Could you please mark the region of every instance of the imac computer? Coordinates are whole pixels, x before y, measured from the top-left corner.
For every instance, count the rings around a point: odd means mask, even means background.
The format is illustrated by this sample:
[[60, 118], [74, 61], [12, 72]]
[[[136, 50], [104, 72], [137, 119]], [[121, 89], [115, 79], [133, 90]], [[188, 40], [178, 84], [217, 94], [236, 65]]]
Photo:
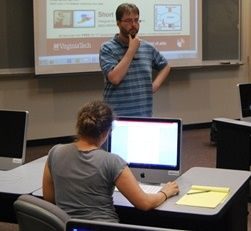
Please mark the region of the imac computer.
[[137, 117], [118, 117], [113, 122], [112, 131], [109, 138], [108, 145], [108, 150], [112, 153], [117, 154], [127, 161], [128, 165], [139, 182], [146, 184], [159, 184], [174, 180], [181, 174], [181, 153], [182, 131], [182, 120], [175, 118], [155, 118], [151, 117], [147, 118]]
[[28, 115], [29, 115], [27, 111], [0, 110], [0, 170], [9, 170], [19, 166], [23, 164], [25, 160], [26, 146], [26, 139], [28, 120]]

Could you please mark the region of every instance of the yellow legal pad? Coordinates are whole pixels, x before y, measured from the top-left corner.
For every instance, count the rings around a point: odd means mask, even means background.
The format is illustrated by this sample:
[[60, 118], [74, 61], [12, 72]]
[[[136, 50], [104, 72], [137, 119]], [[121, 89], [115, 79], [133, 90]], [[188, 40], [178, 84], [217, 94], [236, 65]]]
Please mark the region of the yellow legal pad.
[[229, 194], [230, 188], [226, 187], [218, 187], [208, 186], [192, 185], [190, 190], [181, 198], [175, 203], [179, 205], [184, 205], [201, 207], [214, 208], [224, 201], [228, 194]]

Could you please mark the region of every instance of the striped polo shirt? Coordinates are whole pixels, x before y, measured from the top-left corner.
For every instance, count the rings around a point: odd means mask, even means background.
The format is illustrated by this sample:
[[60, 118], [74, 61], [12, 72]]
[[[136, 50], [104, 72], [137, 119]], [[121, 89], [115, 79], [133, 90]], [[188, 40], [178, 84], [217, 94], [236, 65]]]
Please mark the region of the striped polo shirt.
[[118, 40], [118, 35], [115, 35], [113, 39], [102, 44], [100, 51], [100, 63], [101, 69], [104, 75], [104, 81], [105, 85], [104, 90], [104, 101], [110, 105], [118, 117], [119, 116], [129, 116], [152, 117], [152, 103], [153, 99], [152, 86], [152, 73], [153, 69], [160, 70], [166, 66], [167, 60], [149, 43], [145, 41], [141, 41], [140, 46], [131, 63], [126, 75], [119, 85], [113, 85], [108, 79], [108, 74], [120, 61], [129, 47]]

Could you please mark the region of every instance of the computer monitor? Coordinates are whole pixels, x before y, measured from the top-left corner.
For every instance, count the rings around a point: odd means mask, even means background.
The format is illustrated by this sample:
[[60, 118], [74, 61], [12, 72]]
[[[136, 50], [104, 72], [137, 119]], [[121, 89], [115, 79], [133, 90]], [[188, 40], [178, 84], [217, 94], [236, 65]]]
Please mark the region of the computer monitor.
[[70, 219], [66, 224], [66, 231], [167, 231], [172, 230], [174, 229], [169, 229], [145, 226], [134, 225], [118, 223], [114, 223], [101, 221], [88, 220], [80, 219]]
[[19, 166], [23, 164], [25, 160], [27, 132], [28, 118], [28, 111], [6, 110], [0, 110], [0, 170], [9, 170]]
[[237, 84], [239, 97], [240, 101], [240, 118], [241, 120], [251, 122], [251, 83], [239, 83], [241, 84]]
[[177, 118], [157, 118], [151, 117], [147, 118], [137, 117], [118, 117], [113, 122], [112, 131], [109, 138], [108, 145], [108, 151], [117, 154], [127, 161], [130, 168], [138, 181], [142, 183], [159, 184], [174, 180], [181, 174], [181, 154], [182, 120]]

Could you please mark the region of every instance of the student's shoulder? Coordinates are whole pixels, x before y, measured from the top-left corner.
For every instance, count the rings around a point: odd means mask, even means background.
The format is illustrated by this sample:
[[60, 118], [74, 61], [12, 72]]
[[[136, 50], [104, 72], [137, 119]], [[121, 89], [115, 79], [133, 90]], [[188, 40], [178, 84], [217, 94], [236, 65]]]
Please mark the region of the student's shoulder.
[[77, 149], [76, 148], [76, 147], [73, 143], [70, 143], [66, 144], [57, 144], [53, 146], [50, 150], [50, 152], [55, 152], [53, 153], [57, 152], [70, 151]]
[[108, 161], [114, 159], [118, 159], [119, 157], [119, 156], [113, 153], [107, 151], [103, 149], [99, 149], [96, 151], [100, 153], [99, 154], [103, 156], [103, 158], [107, 160]]
[[114, 160], [113, 161], [120, 163], [122, 163], [126, 165], [127, 163], [122, 157], [117, 154], [113, 153], [109, 153], [110, 158]]

